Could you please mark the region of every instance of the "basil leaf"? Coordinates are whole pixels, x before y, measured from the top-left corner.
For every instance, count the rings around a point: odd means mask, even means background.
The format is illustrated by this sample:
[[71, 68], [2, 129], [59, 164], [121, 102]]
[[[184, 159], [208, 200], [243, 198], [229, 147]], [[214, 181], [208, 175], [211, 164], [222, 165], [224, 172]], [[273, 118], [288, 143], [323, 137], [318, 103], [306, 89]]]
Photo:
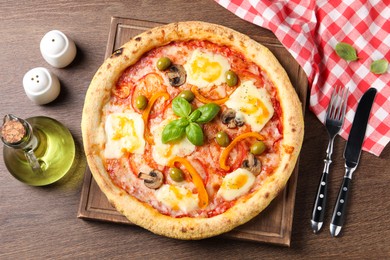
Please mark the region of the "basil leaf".
[[185, 127], [191, 122], [186, 118], [179, 118], [179, 119], [171, 121], [170, 123], [174, 123], [176, 125], [180, 127]]
[[193, 111], [190, 115], [188, 119], [190, 122], [195, 122], [201, 115], [202, 114], [201, 111], [197, 110]]
[[[209, 103], [207, 104], [202, 106], [197, 109], [198, 110], [201, 112], [201, 116], [195, 121], [198, 123], [207, 123], [211, 121], [218, 113], [220, 110], [220, 106], [214, 103]], [[196, 111], [195, 109], [194, 113]]]
[[387, 72], [388, 66], [388, 61], [384, 59], [380, 59], [382, 60], [377, 60], [372, 62], [370, 67], [370, 71], [375, 74], [385, 74], [383, 73]]
[[189, 116], [192, 110], [192, 108], [189, 102], [183, 98], [181, 97], [177, 97], [173, 99], [172, 104], [172, 108], [173, 110], [176, 115], [181, 117], [185, 117]]
[[191, 122], [185, 129], [186, 135], [189, 141], [193, 144], [197, 146], [199, 146], [203, 145], [204, 140], [203, 131], [199, 124]]
[[354, 61], [358, 59], [356, 52], [356, 50], [349, 44], [343, 42], [339, 42], [335, 47], [335, 50], [338, 56], [345, 60], [350, 61]]
[[185, 134], [185, 130], [187, 125], [189, 124], [188, 120], [184, 118], [179, 118], [181, 119], [171, 121], [171, 122], [166, 125], [163, 130], [162, 135], [161, 141], [165, 144], [169, 142], [178, 140], [182, 138]]

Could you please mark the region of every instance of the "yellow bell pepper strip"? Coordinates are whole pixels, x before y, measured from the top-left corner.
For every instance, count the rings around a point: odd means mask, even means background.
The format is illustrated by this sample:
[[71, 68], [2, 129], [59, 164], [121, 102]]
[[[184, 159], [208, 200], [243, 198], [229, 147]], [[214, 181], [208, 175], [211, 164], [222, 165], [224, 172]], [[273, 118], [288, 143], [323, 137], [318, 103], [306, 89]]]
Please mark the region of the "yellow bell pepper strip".
[[196, 99], [201, 102], [206, 104], [209, 103], [215, 103], [219, 105], [224, 104], [229, 98], [229, 96], [224, 97], [226, 98], [216, 99], [209, 99], [201, 95], [201, 94], [196, 86], [193, 86], [191, 89], [191, 90], [194, 94]]
[[195, 169], [194, 168], [189, 162], [189, 161], [184, 158], [175, 156], [177, 157], [172, 158], [168, 163], [168, 167], [169, 166], [173, 168], [176, 162], [182, 164], [188, 171], [189, 172], [193, 182], [198, 191], [198, 196], [199, 200], [198, 204], [200, 208], [206, 208], [209, 202], [208, 194], [206, 190], [202, 179]]
[[147, 106], [143, 112], [142, 115], [142, 120], [143, 118], [145, 128], [145, 132], [144, 136], [146, 140], [149, 144], [154, 144], [154, 142], [151, 136], [148, 125], [148, 121], [151, 110], [158, 98], [163, 97], [164, 97], [165, 100], [168, 100], [170, 96], [169, 95], [168, 93], [164, 92], [157, 92], [159, 93], [155, 93], [150, 99]]
[[231, 151], [238, 142], [246, 138], [254, 137], [255, 138], [262, 141], [264, 140], [264, 137], [260, 134], [256, 132], [246, 132], [248, 133], [244, 133], [238, 136], [223, 150], [219, 160], [220, 166], [222, 169], [227, 171], [230, 170], [230, 166], [226, 165], [226, 162], [229, 155]]

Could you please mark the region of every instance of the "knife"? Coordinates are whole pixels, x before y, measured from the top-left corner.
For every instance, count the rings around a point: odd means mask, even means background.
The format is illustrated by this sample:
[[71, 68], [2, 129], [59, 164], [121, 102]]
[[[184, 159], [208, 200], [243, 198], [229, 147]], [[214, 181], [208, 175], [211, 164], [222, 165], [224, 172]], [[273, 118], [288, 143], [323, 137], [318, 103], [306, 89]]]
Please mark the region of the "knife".
[[330, 232], [333, 237], [338, 236], [342, 228], [345, 218], [348, 199], [348, 194], [351, 187], [351, 182], [353, 174], [356, 169], [359, 162], [362, 146], [364, 139], [372, 105], [377, 92], [376, 88], [370, 88], [362, 97], [357, 108], [352, 126], [344, 152], [345, 166], [345, 174], [343, 180], [334, 209], [330, 226]]

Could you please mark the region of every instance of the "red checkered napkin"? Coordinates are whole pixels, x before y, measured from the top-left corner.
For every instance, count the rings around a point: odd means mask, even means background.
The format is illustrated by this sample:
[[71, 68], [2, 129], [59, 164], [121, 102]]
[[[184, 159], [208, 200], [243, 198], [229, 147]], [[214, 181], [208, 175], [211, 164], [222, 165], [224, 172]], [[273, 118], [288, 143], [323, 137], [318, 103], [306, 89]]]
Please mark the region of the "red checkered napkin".
[[[358, 102], [365, 91], [372, 86], [378, 90], [367, 129], [363, 149], [378, 156], [390, 140], [390, 70], [380, 76], [370, 72], [370, 65], [372, 61], [379, 59], [385, 59], [390, 62], [390, 1], [372, 0], [346, 0], [342, 1], [330, 0], [305, 0], [301, 1], [295, 0], [262, 0], [215, 0], [221, 5], [241, 18], [258, 25], [271, 30], [289, 51], [305, 71], [308, 77], [311, 89], [310, 98], [310, 107], [320, 120], [324, 123], [326, 109], [328, 105], [333, 88], [338, 85], [348, 87], [350, 92], [345, 123], [341, 132], [341, 136], [346, 139], [350, 130]], [[334, 50], [335, 45], [340, 42], [350, 43], [357, 51], [359, 61], [348, 62], [338, 57]]]

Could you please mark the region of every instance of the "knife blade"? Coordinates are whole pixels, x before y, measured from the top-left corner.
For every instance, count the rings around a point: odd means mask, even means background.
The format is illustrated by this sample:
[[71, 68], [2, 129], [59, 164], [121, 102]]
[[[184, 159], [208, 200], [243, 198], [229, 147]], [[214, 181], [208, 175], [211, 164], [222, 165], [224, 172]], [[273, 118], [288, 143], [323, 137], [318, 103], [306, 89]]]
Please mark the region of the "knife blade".
[[333, 212], [332, 219], [330, 226], [330, 232], [333, 237], [338, 236], [342, 228], [345, 218], [349, 191], [351, 187], [351, 182], [353, 174], [357, 167], [360, 159], [362, 145], [364, 140], [368, 122], [373, 102], [375, 98], [377, 91], [375, 88], [371, 88], [366, 91], [359, 102], [354, 118], [351, 130], [344, 150], [345, 168], [345, 174], [343, 180]]

